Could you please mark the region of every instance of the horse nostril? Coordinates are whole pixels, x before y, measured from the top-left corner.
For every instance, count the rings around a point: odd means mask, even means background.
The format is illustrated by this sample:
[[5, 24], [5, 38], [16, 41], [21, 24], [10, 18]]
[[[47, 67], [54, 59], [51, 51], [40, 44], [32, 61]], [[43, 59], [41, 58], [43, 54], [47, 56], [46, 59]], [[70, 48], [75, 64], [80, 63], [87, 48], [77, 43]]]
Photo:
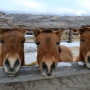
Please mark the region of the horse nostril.
[[14, 66], [16, 67], [20, 65], [20, 61], [21, 60], [17, 59]]
[[42, 67], [43, 72], [44, 71], [48, 71], [47, 64], [46, 66], [45, 62], [43, 62], [41, 67]]
[[53, 64], [51, 66], [51, 71], [55, 71], [56, 69], [56, 63], [54, 61]]
[[48, 76], [51, 76], [51, 73], [48, 73]]
[[90, 56], [87, 57], [87, 61], [90, 65]]
[[13, 72], [14, 68], [10, 68], [10, 71]]
[[8, 59], [5, 59], [5, 66], [9, 67], [10, 64], [9, 63]]

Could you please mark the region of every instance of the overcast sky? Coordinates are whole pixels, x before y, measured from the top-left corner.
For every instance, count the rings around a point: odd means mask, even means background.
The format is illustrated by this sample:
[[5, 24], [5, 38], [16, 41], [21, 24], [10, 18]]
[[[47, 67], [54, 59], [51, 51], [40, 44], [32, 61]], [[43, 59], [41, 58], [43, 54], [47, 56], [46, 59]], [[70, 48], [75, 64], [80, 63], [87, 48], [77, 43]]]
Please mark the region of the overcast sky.
[[90, 15], [90, 0], [0, 0], [0, 10], [15, 12], [22, 13], [22, 12], [24, 13], [39, 14], [47, 14], [62, 15], [67, 15], [71, 16], [69, 15], [78, 16]]

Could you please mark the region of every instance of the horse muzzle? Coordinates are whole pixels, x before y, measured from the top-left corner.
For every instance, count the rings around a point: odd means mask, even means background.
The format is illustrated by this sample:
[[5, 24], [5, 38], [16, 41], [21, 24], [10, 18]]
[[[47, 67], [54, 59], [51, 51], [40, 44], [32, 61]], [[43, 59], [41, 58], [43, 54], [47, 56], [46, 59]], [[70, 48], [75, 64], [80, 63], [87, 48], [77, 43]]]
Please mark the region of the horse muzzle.
[[15, 60], [16, 61], [12, 64], [8, 59], [5, 59], [3, 65], [5, 73], [9, 76], [13, 76], [17, 75], [21, 65], [21, 61], [19, 59]]
[[48, 67], [45, 63], [44, 61], [41, 66], [41, 70], [42, 74], [46, 77], [44, 78], [50, 78], [54, 77], [55, 73], [56, 73], [56, 63], [54, 61], [52, 64], [48, 69]]

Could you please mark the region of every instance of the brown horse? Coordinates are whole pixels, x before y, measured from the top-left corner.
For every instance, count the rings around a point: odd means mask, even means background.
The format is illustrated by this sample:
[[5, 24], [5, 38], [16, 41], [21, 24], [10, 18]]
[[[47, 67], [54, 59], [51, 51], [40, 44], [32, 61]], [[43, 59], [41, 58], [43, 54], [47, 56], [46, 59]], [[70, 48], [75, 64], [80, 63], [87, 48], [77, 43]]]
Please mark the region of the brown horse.
[[2, 67], [3, 66], [5, 71], [9, 76], [13, 76], [16, 75], [19, 70], [21, 65], [24, 65], [24, 42], [25, 40], [24, 35], [21, 31], [17, 31], [16, 30], [12, 31], [8, 31], [3, 33], [0, 40], [1, 43], [0, 48], [0, 54], [1, 52], [0, 57], [0, 67]]
[[34, 32], [34, 36], [36, 37], [35, 43], [37, 44], [37, 59], [40, 69], [42, 73], [46, 78], [50, 78], [54, 76], [55, 72], [56, 71], [58, 62], [72, 62], [73, 60], [73, 56], [71, 51], [66, 46], [62, 46], [58, 45], [60, 44], [60, 39], [62, 34], [62, 30], [59, 30], [55, 32], [53, 32], [49, 30], [43, 31], [38, 30], [36, 31], [32, 31]]
[[84, 28], [83, 28], [79, 30], [78, 31], [80, 35], [80, 46], [79, 55], [76, 61], [84, 61], [85, 62], [87, 67], [90, 68], [90, 28], [86, 27]]

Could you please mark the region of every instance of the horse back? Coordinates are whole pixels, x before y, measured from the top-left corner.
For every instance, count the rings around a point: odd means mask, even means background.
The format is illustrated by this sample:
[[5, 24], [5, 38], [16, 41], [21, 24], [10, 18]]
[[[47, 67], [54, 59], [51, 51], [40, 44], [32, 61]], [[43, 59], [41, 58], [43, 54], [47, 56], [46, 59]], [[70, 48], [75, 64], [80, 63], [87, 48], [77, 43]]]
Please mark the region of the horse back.
[[60, 62], [73, 62], [73, 55], [71, 51], [68, 47], [61, 45], [60, 46], [61, 50], [60, 57]]

